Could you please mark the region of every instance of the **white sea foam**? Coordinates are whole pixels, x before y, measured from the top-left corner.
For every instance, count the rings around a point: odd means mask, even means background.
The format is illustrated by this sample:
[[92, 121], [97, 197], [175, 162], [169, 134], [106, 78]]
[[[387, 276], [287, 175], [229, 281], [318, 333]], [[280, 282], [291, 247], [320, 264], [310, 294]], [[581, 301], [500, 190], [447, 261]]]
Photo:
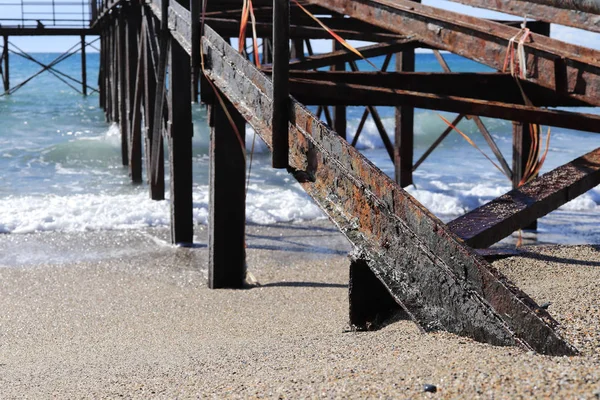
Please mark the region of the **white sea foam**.
[[[1, 200], [0, 215], [0, 233], [29, 233], [43, 231], [61, 231], [65, 232], [82, 231], [130, 229], [157, 226], [168, 226], [170, 222], [169, 201], [151, 201], [145, 191], [132, 194], [109, 195], [103, 194], [74, 194], [66, 196], [54, 195], [38, 196], [10, 197]], [[322, 212], [298, 186], [291, 189], [262, 189], [254, 185], [249, 188], [247, 207], [247, 221], [262, 224], [308, 220], [324, 218]], [[195, 187], [193, 198], [193, 216], [195, 224], [208, 224], [208, 188], [204, 186]]]

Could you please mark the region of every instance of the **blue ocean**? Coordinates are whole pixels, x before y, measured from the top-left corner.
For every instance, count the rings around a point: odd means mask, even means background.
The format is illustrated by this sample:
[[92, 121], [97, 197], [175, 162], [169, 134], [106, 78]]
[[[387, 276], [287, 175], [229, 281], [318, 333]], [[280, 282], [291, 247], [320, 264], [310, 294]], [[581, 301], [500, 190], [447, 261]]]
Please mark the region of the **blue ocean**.
[[[120, 157], [120, 134], [117, 126], [107, 123], [100, 107], [97, 93], [84, 97], [48, 73], [43, 73], [14, 93], [0, 98], [0, 233], [23, 234], [45, 231], [72, 232], [135, 229], [169, 225], [169, 200], [155, 202], [149, 199], [148, 185], [132, 185]], [[454, 131], [415, 172], [415, 185], [406, 189], [441, 219], [449, 221], [510, 190], [510, 182], [490, 162]], [[250, 223], [300, 222], [326, 218], [320, 210], [285, 171], [271, 169], [268, 151], [257, 137], [247, 200], [247, 218]], [[533, 237], [539, 243], [600, 243], [600, 190], [594, 189], [540, 220], [538, 233]], [[208, 152], [209, 130], [204, 106], [193, 104], [194, 126], [194, 217], [196, 224], [206, 224], [208, 212]], [[599, 144], [596, 135], [552, 127], [549, 154], [542, 172], [554, 168], [596, 148]], [[435, 112], [417, 109], [415, 119], [415, 161], [419, 158], [447, 126]], [[358, 148], [386, 173], [393, 175], [393, 168], [373, 121], [369, 118], [358, 141]], [[511, 122], [483, 118], [485, 123], [508, 161], [512, 158]], [[11, 62], [11, 86], [15, 86], [39, 70], [39, 65], [12, 55]], [[445, 55], [452, 71], [489, 71], [488, 68], [454, 55]], [[493, 158], [491, 152], [472, 121], [466, 119], [457, 126]], [[417, 71], [442, 71], [433, 54], [417, 54]], [[56, 67], [64, 73], [80, 79], [80, 56], [73, 56]], [[354, 136], [364, 109], [352, 106], [348, 111], [348, 139]], [[96, 87], [99, 55], [91, 52], [88, 56], [88, 83]], [[386, 129], [392, 134], [394, 125], [394, 109], [381, 107], [380, 112]], [[60, 54], [34, 54], [42, 63], [48, 63]], [[251, 148], [254, 134], [250, 126], [247, 130], [247, 147]], [[451, 121], [455, 114], [439, 113]], [[362, 62], [361, 69], [369, 70], [369, 66]], [[595, 112], [594, 108], [580, 111]]]

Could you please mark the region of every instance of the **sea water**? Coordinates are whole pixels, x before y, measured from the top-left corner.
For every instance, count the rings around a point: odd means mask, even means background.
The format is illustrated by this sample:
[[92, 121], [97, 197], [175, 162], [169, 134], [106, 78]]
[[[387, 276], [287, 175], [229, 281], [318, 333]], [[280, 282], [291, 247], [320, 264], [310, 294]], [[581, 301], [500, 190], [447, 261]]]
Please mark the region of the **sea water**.
[[[43, 73], [12, 95], [0, 97], [0, 233], [24, 234], [41, 231], [67, 232], [134, 229], [169, 225], [169, 200], [150, 201], [148, 185], [132, 185], [121, 161], [120, 134], [117, 126], [106, 122], [96, 93], [85, 98], [48, 73]], [[449, 221], [510, 190], [510, 182], [490, 162], [454, 131], [444, 141], [414, 173], [415, 185], [406, 189], [443, 221]], [[260, 139], [256, 139], [247, 198], [247, 218], [250, 223], [264, 224], [309, 221], [326, 217], [286, 171], [270, 169], [269, 153]], [[600, 243], [600, 190], [594, 189], [539, 221], [538, 241], [554, 243]], [[193, 149], [194, 184], [193, 199], [193, 216], [196, 224], [206, 224], [208, 212], [208, 155], [209, 133], [206, 111], [201, 105], [193, 105], [194, 130]], [[542, 172], [552, 169], [596, 148], [598, 144], [597, 135], [552, 127], [549, 153]], [[419, 158], [446, 127], [438, 114], [452, 120], [456, 115], [417, 109], [415, 116], [415, 161]], [[373, 122], [369, 118], [358, 141], [358, 148], [387, 174], [393, 175], [393, 167]], [[511, 122], [482, 118], [509, 163], [512, 147]], [[11, 60], [11, 87], [38, 71], [40, 66], [14, 56]], [[452, 71], [490, 71], [488, 68], [455, 55], [445, 55]], [[493, 158], [492, 154], [472, 121], [465, 120], [457, 126]], [[442, 71], [432, 54], [417, 54], [417, 69], [421, 71]], [[74, 56], [58, 65], [58, 69], [75, 78], [80, 79], [80, 57]], [[352, 139], [364, 110], [359, 107], [348, 107], [348, 138]], [[98, 74], [98, 54], [88, 54], [88, 81], [95, 87]], [[384, 124], [393, 141], [394, 109], [382, 107], [379, 111]], [[59, 54], [34, 54], [41, 62], [48, 63]], [[251, 148], [254, 137], [252, 129], [247, 128], [247, 149]], [[361, 69], [368, 70], [368, 65], [360, 63]]]

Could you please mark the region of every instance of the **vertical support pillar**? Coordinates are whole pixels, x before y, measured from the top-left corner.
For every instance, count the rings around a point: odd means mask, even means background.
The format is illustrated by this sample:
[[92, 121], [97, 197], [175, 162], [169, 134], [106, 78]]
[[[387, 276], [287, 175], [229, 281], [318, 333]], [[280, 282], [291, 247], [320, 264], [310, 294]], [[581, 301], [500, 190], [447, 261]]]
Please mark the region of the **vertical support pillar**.
[[87, 67], [86, 52], [86, 48], [85, 35], [81, 35], [81, 57], [82, 79], [82, 92], [84, 96], [87, 96]]
[[263, 55], [262, 64], [271, 64], [272, 62], [272, 42], [270, 38], [263, 38]]
[[8, 35], [3, 35], [3, 46], [4, 44], [2, 57], [4, 64], [4, 73], [3, 80], [4, 92], [8, 92], [10, 89], [10, 85], [9, 52], [8, 50], [9, 46]]
[[349, 294], [349, 308], [350, 326], [357, 330], [374, 330], [380, 328], [385, 322], [395, 315], [399, 318], [408, 319], [408, 315], [398, 304], [368, 266], [366, 261], [362, 259], [352, 259], [350, 267]]
[[[513, 178], [512, 184], [513, 188], [517, 188], [526, 171], [526, 166], [532, 146], [531, 130], [528, 123], [513, 122], [513, 160], [512, 164]], [[537, 230], [537, 221], [535, 221], [524, 229]], [[536, 151], [535, 157], [538, 158], [539, 156]]]
[[199, 99], [199, 78], [201, 61], [200, 52], [200, 37], [201, 33], [200, 30], [201, 0], [190, 0], [191, 28], [191, 83], [192, 87], [191, 90], [192, 102], [197, 103]]
[[[339, 105], [334, 107], [334, 115], [333, 128], [336, 133], [340, 136], [346, 140], [347, 134], [347, 110], [346, 106]], [[333, 71], [345, 71], [346, 68], [345, 63], [335, 64], [331, 69]], [[343, 48], [338, 42], [334, 40], [332, 47], [333, 51], [339, 50]]]
[[126, 68], [126, 75], [128, 134], [128, 149], [129, 171], [131, 179], [133, 183], [142, 183], [142, 160], [141, 137], [141, 116], [140, 112], [141, 94], [141, 67], [142, 61], [139, 54], [140, 52], [138, 40], [140, 28], [141, 7], [133, 5], [128, 7], [128, 18], [126, 29], [126, 51], [127, 55]]
[[[99, 89], [99, 106], [106, 112], [106, 103], [105, 105], [106, 97], [106, 87], [104, 84], [105, 66], [106, 58], [105, 54], [106, 50], [106, 29], [103, 28], [100, 37], [100, 54], [99, 69], [98, 80], [97, 84]], [[95, 4], [94, 2], [91, 3]]]
[[291, 57], [292, 58], [299, 59], [301, 60], [305, 58], [304, 49], [304, 43], [303, 39], [294, 39], [293, 42], [293, 51]]
[[[395, 180], [402, 188], [413, 184], [413, 160], [414, 138], [414, 108], [406, 106], [396, 107], [395, 120], [396, 118], [394, 152]], [[413, 72], [415, 69], [415, 50], [411, 48], [396, 54], [396, 70], [399, 72]]]
[[246, 169], [245, 150], [243, 146], [245, 142], [245, 122], [243, 118], [225, 96], [221, 94], [227, 108], [227, 112], [232, 117], [236, 129], [234, 129], [221, 105], [217, 101], [211, 108], [211, 117], [210, 165], [209, 178], [210, 182], [209, 209], [209, 280], [208, 284], [210, 288], [239, 288], [243, 286], [246, 271], [245, 256], [245, 187]]
[[145, 54], [144, 55], [145, 47], [143, 44], [145, 41], [145, 36], [139, 35], [138, 29], [140, 25], [141, 8], [135, 7], [135, 14], [133, 18], [135, 21], [135, 32], [127, 32], [134, 37], [129, 36], [129, 46], [136, 46], [136, 55], [135, 62], [131, 61], [136, 66], [133, 84], [133, 104], [130, 112], [131, 128], [131, 134], [129, 146], [129, 157], [130, 161], [129, 170], [130, 176], [133, 183], [142, 183], [142, 147], [141, 122], [142, 118], [141, 107], [143, 95], [143, 88], [142, 86], [144, 82], [143, 69]]
[[[413, 184], [413, 174], [414, 134], [414, 107], [396, 107], [395, 120], [395, 133], [394, 154], [395, 180], [402, 188]], [[415, 68], [415, 52], [413, 47], [396, 54], [396, 71], [401, 72], [414, 72]], [[412, 0], [419, 3], [422, 0]]]
[[170, 41], [170, 34], [168, 26], [168, 16], [169, 0], [161, 0], [161, 10], [160, 39], [158, 48], [159, 56], [158, 64], [155, 68], [157, 72], [156, 75], [156, 90], [154, 98], [154, 109], [152, 127], [152, 135], [150, 179], [150, 184], [151, 198], [155, 200], [160, 200], [164, 199], [164, 156], [163, 135], [165, 118], [169, 118], [165, 114], [165, 106], [166, 88], [165, 83]]
[[290, 21], [289, 0], [273, 0], [273, 61], [272, 78], [273, 86], [272, 143], [273, 147], [272, 162], [273, 168], [287, 168], [288, 164], [289, 142], [288, 143], [289, 117], [289, 110], [290, 106], [289, 97], [289, 60], [290, 56], [289, 45], [289, 27]]
[[171, 208], [171, 239], [173, 243], [192, 243], [193, 239], [192, 162], [192, 141], [193, 131], [191, 105], [191, 92], [189, 88], [191, 77], [191, 64], [190, 57], [176, 40], [170, 39], [169, 80], [168, 100], [169, 106], [168, 136], [169, 144]]
[[126, 48], [127, 44], [126, 31], [126, 26], [128, 23], [128, 19], [125, 14], [129, 7], [125, 6], [119, 10], [118, 25], [118, 86], [119, 123], [121, 134], [121, 144], [122, 164], [127, 167], [129, 163], [128, 149], [129, 127], [128, 108], [129, 90], [127, 64], [127, 58], [128, 56]]
[[[160, 200], [164, 198], [164, 180], [160, 180], [159, 185], [154, 185], [152, 176], [153, 174], [152, 164], [153, 144], [152, 138], [155, 114], [154, 116], [154, 111], [156, 91], [156, 74], [155, 69], [158, 68], [154, 64], [150, 49], [150, 40], [155, 40], [155, 36], [152, 27], [149, 23], [145, 14], [142, 26], [143, 63], [144, 87], [144, 116], [145, 136], [146, 169], [150, 186], [150, 194], [152, 199], [156, 200]], [[164, 177], [164, 158], [162, 152], [158, 159], [158, 174]]]
[[111, 64], [112, 72], [110, 80], [112, 86], [111, 90], [112, 94], [112, 122], [119, 122], [119, 112], [118, 101], [119, 97], [118, 92], [119, 69], [118, 67], [119, 63], [118, 38], [118, 25], [119, 27], [118, 19], [116, 19], [112, 25], [112, 29], [111, 37], [112, 45], [111, 58], [112, 62]]

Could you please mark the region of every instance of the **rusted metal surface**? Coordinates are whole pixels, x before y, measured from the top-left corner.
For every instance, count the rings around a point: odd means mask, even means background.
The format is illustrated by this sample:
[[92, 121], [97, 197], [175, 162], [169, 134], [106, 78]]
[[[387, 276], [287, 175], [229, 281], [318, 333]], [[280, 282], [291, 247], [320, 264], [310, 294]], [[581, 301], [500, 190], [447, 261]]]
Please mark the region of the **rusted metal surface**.
[[[437, 48], [447, 50], [487, 65], [497, 70], [503, 70], [506, 51], [510, 39], [518, 33], [519, 29], [470, 16], [426, 6], [406, 0], [307, 0], [312, 4], [319, 5], [399, 34], [414, 35], [415, 39]], [[529, 41], [523, 45], [528, 64], [528, 73], [527, 80], [560, 92], [574, 98], [596, 105], [600, 105], [600, 51], [561, 42], [534, 33]]]
[[[338, 34], [346, 39], [361, 40], [376, 42], [387, 42], [393, 40], [401, 39], [403, 36], [395, 33], [378, 30], [365, 30], [344, 28], [340, 28], [335, 30]], [[330, 39], [331, 35], [318, 26], [309, 26], [293, 23], [290, 24], [290, 38], [297, 38], [320, 39]], [[239, 19], [235, 18], [228, 19], [222, 18], [206, 18], [205, 22], [213, 26], [223, 35], [227, 37], [234, 37], [238, 35], [240, 27]], [[270, 37], [272, 27], [271, 23], [263, 22], [257, 22], [255, 26], [258, 36], [263, 37]], [[250, 34], [252, 28], [250, 26], [247, 34]]]
[[421, 108], [447, 111], [460, 113], [467, 109], [471, 114], [503, 119], [527, 122], [592, 132], [600, 133], [600, 116], [592, 114], [578, 113], [534, 107], [516, 104], [504, 103], [447, 95], [441, 95], [404, 90], [368, 86], [360, 84], [334, 82], [321, 80], [299, 79], [292, 78], [290, 82], [290, 92], [304, 104], [319, 105], [333, 105], [337, 104], [354, 105], [398, 106], [407, 105]]
[[[566, 9], [579, 11], [597, 14], [600, 14], [600, 0], [526, 0], [533, 3], [534, 3], [556, 7]], [[517, 0], [522, 1], [524, 0]]]
[[408, 319], [410, 318], [398, 304], [378, 278], [374, 274], [369, 267], [367, 261], [362, 259], [352, 259], [350, 264], [349, 285], [349, 313], [350, 325], [353, 329], [366, 331], [379, 329], [394, 316], [397, 319]]
[[[303, 60], [294, 60], [290, 61], [290, 69], [295, 70], [303, 70], [314, 69], [339, 63], [359, 60], [361, 57], [345, 48], [344, 50], [339, 50], [329, 53], [308, 56]], [[390, 42], [361, 47], [356, 49], [366, 58], [376, 57], [400, 51], [409, 48], [414, 48], [418, 44], [409, 38], [406, 38]]]
[[289, 112], [289, 79], [290, 39], [289, 0], [273, 0], [273, 28], [272, 32], [273, 42], [273, 69], [272, 73], [273, 89], [272, 96], [274, 104], [272, 111], [272, 127], [273, 135], [272, 158], [272, 168], [288, 168], [289, 141], [288, 136]]
[[[458, 239], [446, 226], [336, 134], [331, 131], [299, 103], [292, 100], [290, 131], [290, 165], [304, 188], [339, 227], [371, 269], [393, 296], [421, 327], [427, 330], [443, 329], [498, 345], [518, 344], [546, 354], [575, 354], [576, 350], [561, 338], [554, 329], [556, 322], [531, 299]], [[203, 42], [207, 75], [261, 136], [268, 146], [272, 145], [270, 116], [272, 111], [271, 81], [235, 51], [210, 28], [206, 27]]]
[[[496, 73], [448, 73], [426, 72], [349, 72], [301, 71], [291, 70], [291, 78], [321, 81], [328, 83], [343, 84], [355, 84], [383, 88], [435, 94], [445, 96], [453, 96], [505, 103], [510, 103], [523, 105], [523, 98], [516, 82], [510, 74]], [[540, 107], [570, 107], [585, 106], [585, 103], [557, 94], [552, 90], [528, 83], [523, 81], [523, 88], [533, 105]]]
[[600, 148], [542, 175], [525, 185], [513, 190], [485, 205], [480, 207], [449, 223], [448, 227], [471, 247], [478, 248], [485, 248], [497, 242], [518, 229], [526, 226], [536, 219], [541, 217], [596, 186], [600, 183]]
[[[525, 16], [539, 20], [596, 32], [600, 32], [600, 16], [578, 10], [558, 8], [548, 4], [538, 4], [534, 1], [508, 0], [497, 0], [493, 1], [485, 0], [451, 0], [458, 3], [488, 9], [514, 15], [521, 17]], [[579, 2], [572, 2], [575, 4], [581, 3]]]

